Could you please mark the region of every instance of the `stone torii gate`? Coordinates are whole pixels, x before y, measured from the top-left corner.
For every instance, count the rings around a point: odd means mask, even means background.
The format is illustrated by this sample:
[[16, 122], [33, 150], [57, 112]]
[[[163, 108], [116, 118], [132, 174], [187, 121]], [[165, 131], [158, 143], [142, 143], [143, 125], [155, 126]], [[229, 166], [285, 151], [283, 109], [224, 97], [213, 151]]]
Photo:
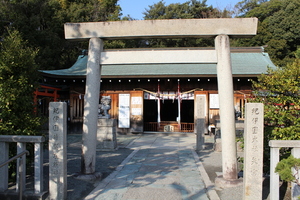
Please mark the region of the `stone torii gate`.
[[84, 105], [83, 140], [82, 150], [81, 173], [84, 175], [91, 175], [95, 174], [96, 150], [96, 142], [99, 98], [101, 74], [101, 65], [104, 64], [155, 63], [191, 63], [196, 62], [195, 56], [189, 56], [191, 51], [179, 52], [181, 51], [171, 53], [167, 50], [163, 51], [155, 51], [119, 52], [115, 53], [103, 52], [103, 39], [133, 39], [138, 38], [142, 39], [153, 38], [184, 38], [191, 37], [195, 38], [206, 37], [215, 37], [215, 50], [209, 52], [201, 50], [195, 54], [198, 55], [198, 63], [205, 62], [217, 63], [217, 72], [220, 118], [222, 134], [222, 167], [223, 175], [218, 182], [229, 186], [237, 181], [237, 163], [235, 133], [235, 125], [232, 72], [231, 64], [229, 36], [238, 37], [250, 37], [256, 35], [258, 18], [222, 18], [220, 19], [183, 19], [161, 20], [124, 21], [102, 22], [78, 23], [65, 23], [65, 39], [89, 39], [89, 44]]

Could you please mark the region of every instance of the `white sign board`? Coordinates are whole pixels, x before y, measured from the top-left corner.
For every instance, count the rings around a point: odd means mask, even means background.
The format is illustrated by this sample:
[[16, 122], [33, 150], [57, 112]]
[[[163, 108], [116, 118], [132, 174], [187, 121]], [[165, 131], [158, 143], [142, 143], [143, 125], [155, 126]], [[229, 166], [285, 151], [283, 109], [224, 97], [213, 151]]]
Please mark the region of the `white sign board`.
[[131, 104], [134, 105], [142, 105], [142, 97], [132, 97], [131, 100]]
[[119, 94], [119, 114], [118, 127], [121, 128], [130, 128], [130, 94]]
[[219, 98], [218, 94], [210, 94], [209, 96], [209, 100], [210, 108], [213, 109], [219, 109]]

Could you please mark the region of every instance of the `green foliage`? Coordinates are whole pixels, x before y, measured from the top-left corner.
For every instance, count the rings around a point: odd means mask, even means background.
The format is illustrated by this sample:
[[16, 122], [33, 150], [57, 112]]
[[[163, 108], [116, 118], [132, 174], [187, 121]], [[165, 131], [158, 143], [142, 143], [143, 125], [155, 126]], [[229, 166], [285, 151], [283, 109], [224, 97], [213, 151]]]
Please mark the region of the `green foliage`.
[[119, 20], [121, 8], [117, 4], [117, 0], [33, 0], [4, 0], [0, 2], [0, 35], [4, 34], [6, 27], [9, 27], [19, 31], [27, 42], [28, 41], [27, 45], [40, 50], [35, 57], [37, 63], [40, 67], [40, 69], [59, 69], [72, 66], [82, 49], [86, 49], [88, 45], [87, 41], [83, 42], [77, 42], [66, 40], [64, 37], [64, 23], [69, 22], [91, 22], [113, 20]]
[[189, 7], [189, 6], [187, 2], [182, 4], [178, 3], [174, 4], [169, 4], [171, 5], [166, 6], [164, 1], [162, 0], [157, 3], [148, 7], [150, 8], [145, 10], [147, 11], [142, 14], [146, 15], [144, 17], [145, 20], [162, 19], [177, 19], [182, 18], [184, 19], [193, 18], [191, 13], [189, 11], [188, 13]]
[[[284, 181], [290, 182], [294, 182], [300, 185], [298, 172], [300, 169], [300, 158], [294, 158], [291, 154], [288, 158], [284, 159], [281, 160], [277, 165], [275, 169], [275, 172], [279, 174], [280, 178]], [[294, 168], [296, 172], [296, 174], [293, 174], [292, 170], [290, 169]]]
[[[144, 20], [167, 19], [186, 19], [209, 18], [218, 18], [231, 17], [232, 12], [231, 12], [226, 9], [222, 11], [212, 7], [213, 6], [207, 6], [206, 0], [201, 1], [193, 0], [188, 1], [184, 3], [175, 3], [167, 5], [166, 6], [165, 2], [162, 0], [152, 6], [151, 4], [144, 14]], [[185, 38], [183, 39], [152, 39], [147, 41], [147, 46], [156, 48], [159, 47], [209, 47], [214, 46], [214, 42], [213, 39], [202, 38], [198, 39], [192, 38]]]
[[181, 19], [204, 18], [218, 18], [231, 17], [231, 12], [225, 9], [226, 10], [221, 11], [211, 6], [207, 6], [206, 1], [207, 0], [199, 1], [195, 0], [191, 0], [181, 4], [179, 3], [175, 3], [167, 5], [166, 6], [165, 2], [162, 0], [152, 6], [151, 4], [144, 14], [144, 18], [145, 20], [158, 19]]
[[35, 63], [35, 57], [39, 51], [30, 48], [26, 46], [26, 42], [23, 41], [18, 31], [9, 31], [1, 43], [0, 54], [0, 135], [35, 135], [38, 133], [40, 126], [40, 118], [34, 115], [33, 93], [37, 87], [38, 79], [39, 78], [36, 64]]
[[108, 21], [112, 21], [119, 20], [121, 8], [117, 4], [118, 0], [88, 0], [90, 1], [82, 0], [63, 0], [65, 1], [59, 0], [52, 0], [51, 3], [55, 6], [56, 16], [66, 20], [65, 22], [87, 22]]
[[250, 11], [257, 7], [262, 3], [268, 1], [266, 0], [243, 0], [239, 2], [235, 5], [235, 9], [237, 9], [237, 13], [235, 14], [242, 16], [244, 15]]
[[264, 115], [266, 128], [265, 135], [269, 140], [299, 140], [300, 136], [299, 131], [300, 133], [300, 59], [296, 59], [292, 64], [289, 64], [285, 67], [275, 69], [269, 69], [267, 74], [263, 74], [259, 77], [257, 82], [253, 82], [254, 92], [255, 96], [253, 101], [258, 102], [264, 103], [265, 117]]
[[[68, 67], [72, 65], [80, 52], [88, 46], [87, 41], [81, 42], [77, 42], [65, 40], [63, 25], [67, 22], [90, 22], [114, 20], [121, 20], [121, 7], [117, 4], [118, 0], [17, 0], [2, 0], [0, 3], [0, 36], [5, 32], [5, 27], [11, 27], [20, 32], [25, 40], [28, 41], [28, 46], [39, 49], [39, 51], [35, 58], [37, 63], [41, 69], [59, 69]], [[259, 17], [258, 35], [250, 39], [236, 39], [232, 41], [231, 46], [261, 46], [268, 45], [265, 49], [269, 54], [276, 65], [283, 66], [292, 61], [295, 56], [295, 51], [299, 45], [300, 31], [300, 21], [298, 20], [300, 13], [300, 4], [299, 0], [243, 0], [236, 5], [239, 17]], [[147, 8], [144, 14], [144, 19], [166, 19], [209, 18], [217, 18], [232, 17], [234, 12], [230, 10], [220, 10], [207, 5], [205, 0], [188, 0], [184, 3], [178, 3], [167, 5], [163, 0]], [[183, 39], [151, 40], [147, 41], [139, 40], [131, 40], [112, 42], [105, 42], [105, 47], [112, 48], [151, 47], [199, 47], [214, 46], [213, 39]], [[126, 16], [122, 20], [133, 20], [130, 16]]]
[[[295, 59], [293, 63], [287, 65], [287, 66], [275, 69], [269, 69], [267, 74], [263, 74], [258, 77], [258, 81], [254, 82], [253, 81], [254, 97], [251, 101], [264, 103], [264, 121], [265, 125], [264, 132], [264, 171], [269, 172], [270, 151], [268, 143], [271, 140], [300, 140], [300, 97], [300, 59]], [[289, 153], [287, 149], [281, 149], [281, 154], [285, 156]]]
[[255, 6], [250, 6], [248, 11], [239, 16], [246, 17], [256, 17], [259, 19], [258, 34], [250, 39], [238, 39], [233, 42], [231, 46], [262, 46], [266, 45], [265, 49], [269, 54], [272, 60], [276, 65], [280, 66], [284, 66], [288, 63], [292, 62], [295, 57], [295, 52], [300, 44], [300, 23], [299, 19], [300, 11], [300, 0], [274, 0], [266, 1], [248, 0], [245, 2], [253, 2], [251, 3], [260, 2], [255, 4]]

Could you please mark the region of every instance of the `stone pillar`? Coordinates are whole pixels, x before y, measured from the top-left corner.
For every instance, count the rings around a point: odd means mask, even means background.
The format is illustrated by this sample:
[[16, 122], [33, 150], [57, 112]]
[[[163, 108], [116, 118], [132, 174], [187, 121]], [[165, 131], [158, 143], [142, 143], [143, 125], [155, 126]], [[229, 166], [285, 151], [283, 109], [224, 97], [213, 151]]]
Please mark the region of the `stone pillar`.
[[262, 103], [247, 103], [245, 107], [245, 132], [244, 137], [245, 141], [244, 154], [244, 190], [243, 199], [246, 200], [258, 199], [262, 199], [262, 184], [263, 180], [262, 176], [263, 172], [263, 135], [264, 123], [263, 125], [264, 119], [264, 108]]
[[35, 155], [34, 162], [34, 167], [35, 165], [34, 174], [34, 189], [36, 194], [41, 193], [42, 193], [44, 188], [43, 177], [43, 143], [41, 142], [36, 142], [34, 145], [34, 157]]
[[[0, 175], [1, 179], [0, 184], [0, 192], [3, 192], [7, 190], [8, 188], [8, 165], [6, 165], [0, 168]], [[9, 143], [5, 142], [0, 142], [0, 162], [1, 164], [5, 162], [9, 159]]]
[[[300, 186], [296, 185], [298, 184], [293, 182], [291, 184], [292, 187], [291, 192], [292, 200], [298, 200], [300, 196]], [[292, 150], [292, 155], [296, 158], [300, 158], [300, 148], [298, 147], [294, 147]], [[293, 169], [292, 173], [294, 174], [298, 173], [298, 177], [300, 176], [300, 170], [299, 168], [298, 172], [293, 168], [292, 171]]]
[[[219, 104], [220, 114], [222, 149], [222, 168], [223, 176], [218, 178], [230, 181], [231, 180], [237, 180], [237, 157], [235, 135], [235, 122], [234, 101], [233, 97], [234, 93], [233, 90], [233, 86], [231, 62], [230, 47], [230, 43], [228, 35], [218, 35], [215, 39], [215, 46], [217, 54], [217, 76], [218, 84]], [[226, 183], [222, 183], [223, 187], [227, 184]], [[228, 186], [231, 184], [228, 182]], [[216, 183], [217, 185], [217, 178]]]
[[[23, 183], [21, 183], [23, 187], [22, 186], [22, 191], [25, 191], [26, 187], [24, 187], [26, 184], [26, 154], [21, 157], [23, 162], [22, 165], [22, 169], [20, 169], [19, 162], [17, 162], [17, 182], [16, 191], [20, 191], [20, 170], [22, 170], [22, 176], [21, 174], [22, 179], [21, 182]], [[26, 150], [26, 143], [21, 142], [17, 142], [17, 154], [21, 153]]]
[[196, 99], [195, 108], [195, 125], [196, 143], [196, 150], [199, 151], [203, 149], [204, 141], [205, 120], [205, 104], [206, 96], [204, 95], [196, 95], [195, 101]]
[[275, 173], [275, 169], [279, 161], [280, 156], [279, 153], [279, 147], [272, 147], [272, 145], [270, 143], [273, 140], [269, 141], [269, 145], [271, 148], [270, 155], [270, 194], [269, 199], [272, 200], [278, 200], [280, 196], [279, 193], [279, 174]]
[[86, 85], [84, 103], [84, 109], [83, 132], [82, 156], [81, 161], [81, 173], [86, 175], [95, 173], [96, 152], [97, 136], [97, 132], [98, 110], [99, 100], [101, 68], [100, 64], [101, 58], [101, 53], [103, 49], [103, 41], [99, 38], [91, 38], [89, 43], [88, 58], [87, 66]]
[[49, 109], [49, 192], [51, 200], [63, 200], [67, 198], [67, 143], [66, 139], [67, 131], [67, 104], [64, 102], [50, 102]]

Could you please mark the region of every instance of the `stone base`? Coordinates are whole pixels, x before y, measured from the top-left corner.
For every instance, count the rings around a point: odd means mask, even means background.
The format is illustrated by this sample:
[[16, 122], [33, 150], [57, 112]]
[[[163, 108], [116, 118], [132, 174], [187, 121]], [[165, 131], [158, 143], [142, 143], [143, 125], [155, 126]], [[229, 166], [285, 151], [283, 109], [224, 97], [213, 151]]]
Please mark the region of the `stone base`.
[[214, 149], [216, 152], [222, 152], [222, 143], [220, 138], [218, 138], [215, 140]]
[[96, 148], [97, 151], [114, 151], [118, 150], [118, 145], [117, 147], [116, 141], [101, 141], [103, 142], [99, 142]]
[[117, 145], [116, 128], [116, 124], [117, 124], [115, 119], [98, 119], [97, 138], [97, 151], [113, 151], [118, 149]]
[[223, 188], [227, 188], [241, 186], [243, 185], [243, 180], [241, 177], [240, 179], [228, 180], [224, 179], [223, 176], [217, 176], [215, 179], [215, 186], [218, 187]]
[[102, 173], [98, 172], [96, 172], [92, 174], [87, 174], [77, 173], [73, 174], [73, 177], [80, 180], [88, 181], [92, 181], [101, 180], [102, 176]]

